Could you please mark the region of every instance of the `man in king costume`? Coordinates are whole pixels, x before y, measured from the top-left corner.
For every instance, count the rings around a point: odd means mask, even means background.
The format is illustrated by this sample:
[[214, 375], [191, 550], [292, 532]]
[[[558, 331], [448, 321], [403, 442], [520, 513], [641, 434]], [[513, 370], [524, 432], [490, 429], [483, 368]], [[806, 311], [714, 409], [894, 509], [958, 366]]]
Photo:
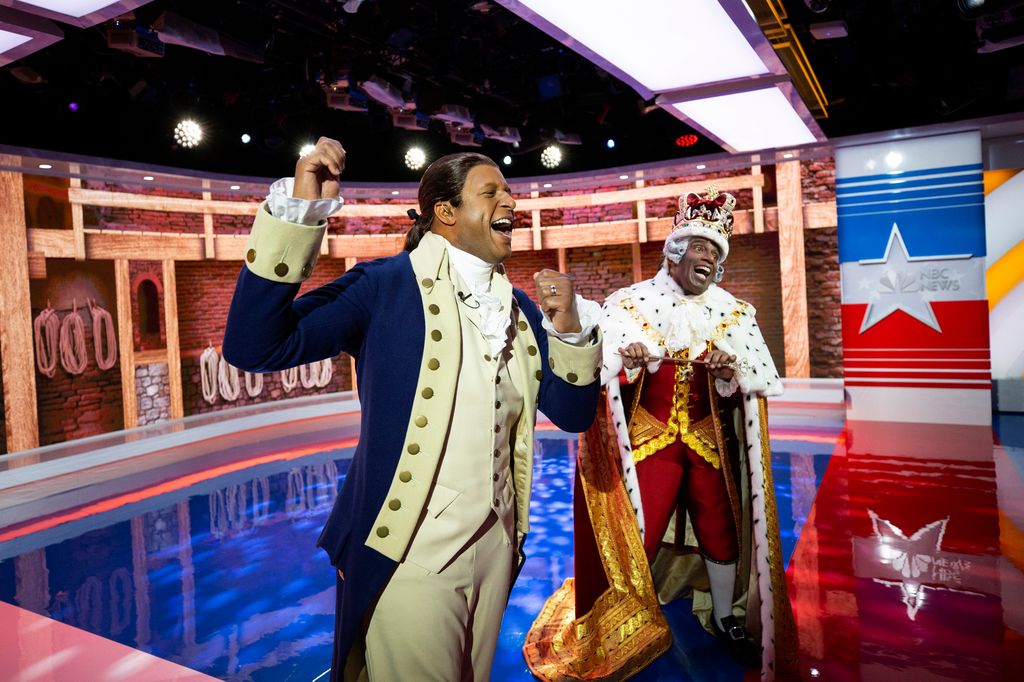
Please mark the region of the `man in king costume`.
[[580, 442], [574, 490], [575, 572], [548, 601], [525, 639], [524, 654], [533, 673], [543, 680], [622, 680], [634, 675], [669, 648], [672, 636], [658, 605], [689, 594], [696, 617], [744, 666], [759, 668], [765, 681], [795, 669], [795, 631], [786, 588], [770, 462], [765, 398], [783, 392], [779, 376], [755, 319], [755, 308], [718, 287], [729, 251], [735, 197], [711, 188], [705, 197], [692, 193], [682, 198], [664, 249], [665, 260], [655, 277], [616, 291], [606, 300], [600, 324], [605, 339], [602, 378], [608, 405]]

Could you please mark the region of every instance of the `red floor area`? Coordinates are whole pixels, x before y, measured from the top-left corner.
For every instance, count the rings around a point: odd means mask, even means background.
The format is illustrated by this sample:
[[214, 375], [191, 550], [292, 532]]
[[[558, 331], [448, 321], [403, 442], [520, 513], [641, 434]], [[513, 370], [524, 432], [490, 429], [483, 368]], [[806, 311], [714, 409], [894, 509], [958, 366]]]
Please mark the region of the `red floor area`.
[[19, 634], [9, 640], [14, 646], [6, 646], [0, 658], [0, 679], [9, 682], [66, 682], [74, 680], [102, 680], [112, 682], [144, 681], [149, 682], [201, 682], [215, 679], [198, 672], [74, 627], [69, 626], [0, 601], [0, 631]]
[[792, 599], [797, 620], [803, 679], [919, 682], [935, 680], [1020, 680], [1024, 667], [1024, 597], [1020, 503], [1024, 490], [1019, 472], [1008, 462], [1005, 449], [993, 446], [989, 428], [902, 424], [849, 424], [834, 453], [789, 567]]

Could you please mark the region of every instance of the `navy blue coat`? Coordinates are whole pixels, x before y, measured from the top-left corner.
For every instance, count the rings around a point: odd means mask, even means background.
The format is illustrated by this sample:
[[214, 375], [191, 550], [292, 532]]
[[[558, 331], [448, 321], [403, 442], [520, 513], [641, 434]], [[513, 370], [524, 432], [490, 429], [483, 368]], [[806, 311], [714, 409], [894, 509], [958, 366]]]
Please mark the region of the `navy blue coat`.
[[[274, 282], [255, 275], [243, 266], [231, 305], [223, 345], [223, 356], [233, 365], [250, 372], [270, 372], [328, 358], [343, 352], [355, 357], [358, 376], [358, 392], [362, 410], [359, 442], [342, 488], [318, 542], [347, 578], [338, 584], [335, 642], [334, 675], [339, 675], [358, 632], [364, 613], [374, 603], [397, 563], [363, 543], [393, 481], [407, 428], [422, 360], [425, 325], [421, 297], [408, 252], [357, 265], [340, 278], [295, 300], [300, 285]], [[576, 387], [553, 374], [548, 363], [548, 339], [538, 307], [523, 291], [516, 289], [514, 295], [537, 340], [543, 370], [538, 399], [539, 408], [559, 429], [581, 433], [591, 425], [596, 411], [599, 383]]]

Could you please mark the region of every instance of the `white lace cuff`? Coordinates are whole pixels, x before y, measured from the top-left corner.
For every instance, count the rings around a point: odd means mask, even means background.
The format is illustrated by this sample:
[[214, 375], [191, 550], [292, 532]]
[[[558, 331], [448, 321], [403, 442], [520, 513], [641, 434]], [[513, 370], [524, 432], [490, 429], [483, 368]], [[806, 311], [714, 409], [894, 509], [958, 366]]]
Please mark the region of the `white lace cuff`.
[[273, 216], [290, 223], [313, 226], [323, 223], [327, 218], [338, 210], [345, 202], [340, 195], [335, 199], [327, 199], [309, 200], [292, 197], [294, 178], [281, 178], [271, 184], [267, 200], [268, 209]]
[[715, 386], [718, 393], [723, 397], [729, 397], [733, 395], [739, 387], [738, 376], [738, 372], [734, 371], [732, 378], [728, 381], [716, 378], [715, 381]]
[[582, 345], [588, 342], [594, 329], [597, 325], [601, 315], [601, 306], [595, 302], [576, 294], [575, 301], [581, 325], [581, 332], [557, 332], [546, 314], [542, 312], [543, 316], [542, 325], [549, 335], [558, 338], [566, 343], [574, 345]]

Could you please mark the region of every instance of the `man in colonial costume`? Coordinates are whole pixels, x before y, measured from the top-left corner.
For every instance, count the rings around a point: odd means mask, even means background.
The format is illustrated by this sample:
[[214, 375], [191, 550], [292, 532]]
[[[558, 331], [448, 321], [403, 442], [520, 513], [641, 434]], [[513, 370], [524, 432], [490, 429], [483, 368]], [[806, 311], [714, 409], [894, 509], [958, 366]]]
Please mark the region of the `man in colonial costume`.
[[705, 198], [692, 193], [683, 198], [664, 248], [665, 260], [655, 277], [615, 292], [606, 300], [600, 324], [605, 340], [602, 382], [606, 388], [607, 408], [581, 440], [574, 493], [576, 575], [549, 599], [527, 637], [524, 653], [534, 674], [545, 680], [618, 680], [635, 674], [668, 648], [672, 639], [658, 605], [690, 593], [697, 618], [747, 667], [760, 667], [764, 680], [795, 664], [795, 634], [785, 585], [771, 472], [765, 398], [783, 391], [778, 374], [755, 320], [755, 309], [717, 286], [728, 254], [735, 198], [711, 189]]
[[419, 214], [400, 255], [358, 264], [336, 281], [295, 299], [300, 283], [312, 273], [326, 228], [326, 217], [339, 208], [338, 181], [346, 156], [339, 143], [322, 137], [315, 150], [298, 161], [293, 187], [279, 180], [256, 217], [229, 316], [222, 352], [229, 362], [248, 371], [272, 371], [347, 353], [356, 358], [362, 415], [360, 438], [341, 491], [318, 543], [338, 570], [333, 680], [423, 681], [488, 680], [508, 591], [523, 560], [522, 548], [528, 528], [534, 426], [538, 408], [563, 430], [583, 431], [591, 424], [597, 403], [601, 344], [595, 325], [600, 307], [575, 296], [571, 279], [549, 269], [535, 275], [541, 309], [524, 292], [514, 289], [499, 264], [511, 254], [514, 200], [497, 166], [484, 155], [465, 153], [439, 158], [425, 172], [419, 187]]

